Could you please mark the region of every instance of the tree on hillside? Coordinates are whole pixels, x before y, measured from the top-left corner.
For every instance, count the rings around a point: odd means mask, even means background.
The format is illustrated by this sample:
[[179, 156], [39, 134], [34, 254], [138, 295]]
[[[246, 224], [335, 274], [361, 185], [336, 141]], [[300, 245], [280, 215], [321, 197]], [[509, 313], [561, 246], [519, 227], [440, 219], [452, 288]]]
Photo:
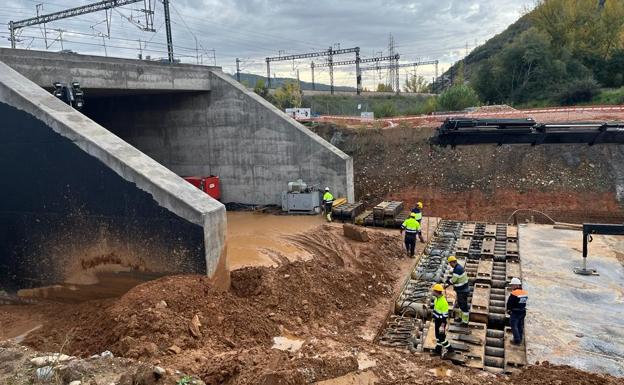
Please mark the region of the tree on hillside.
[[376, 91], [379, 92], [393, 92], [392, 86], [384, 84], [385, 83], [379, 83], [377, 86]]
[[480, 66], [471, 82], [483, 100], [492, 103], [522, 103], [531, 100], [548, 100], [558, 97], [562, 87], [575, 80], [591, 78], [592, 74], [584, 64], [566, 48], [553, 49], [553, 42], [548, 34], [534, 27], [524, 32], [511, 43], [504, 46], [502, 50]]
[[429, 83], [425, 79], [423, 76], [418, 75], [414, 75], [405, 80], [404, 89], [405, 92], [420, 93], [429, 93], [431, 88]]
[[616, 51], [624, 48], [624, 2], [616, 0], [605, 1], [601, 3], [596, 0], [542, 0], [532, 15], [532, 21], [538, 29], [548, 34], [552, 41], [552, 47], [556, 52], [565, 49], [571, 52], [586, 64], [591, 64], [597, 60], [607, 60]]
[[274, 104], [280, 109], [301, 107], [302, 101], [302, 94], [299, 86], [297, 82], [291, 81], [287, 81], [279, 88], [278, 88], [273, 96], [274, 100]]

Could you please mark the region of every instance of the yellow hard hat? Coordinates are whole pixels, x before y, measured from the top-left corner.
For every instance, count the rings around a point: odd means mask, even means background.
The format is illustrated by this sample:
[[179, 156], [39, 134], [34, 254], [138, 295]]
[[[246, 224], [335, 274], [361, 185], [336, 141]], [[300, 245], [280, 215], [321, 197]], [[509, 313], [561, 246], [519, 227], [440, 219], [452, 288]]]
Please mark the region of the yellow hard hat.
[[444, 291], [444, 289], [442, 285], [438, 283], [438, 284], [433, 285], [432, 289], [433, 291], [442, 292]]
[[457, 258], [453, 255], [452, 255], [448, 257], [447, 260], [449, 262], [456, 262], [457, 260]]
[[417, 208], [422, 209], [423, 207], [423, 203], [421, 202], [417, 202]]
[[414, 217], [416, 217], [416, 213], [412, 213], [414, 212], [410, 213], [410, 217], [416, 218]]

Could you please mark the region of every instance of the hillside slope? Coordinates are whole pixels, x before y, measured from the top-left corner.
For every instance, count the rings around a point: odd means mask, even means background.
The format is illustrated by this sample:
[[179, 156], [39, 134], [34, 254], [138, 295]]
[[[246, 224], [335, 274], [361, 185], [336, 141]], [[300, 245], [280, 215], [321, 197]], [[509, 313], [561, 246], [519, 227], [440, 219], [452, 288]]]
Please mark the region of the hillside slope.
[[446, 87], [465, 80], [477, 91], [482, 102], [491, 104], [556, 105], [569, 105], [589, 102], [599, 94], [601, 88], [616, 88], [624, 86], [624, 2], [615, 0], [598, 1], [594, 0], [542, 0], [538, 6], [510, 26], [504, 31], [491, 39], [450, 68], [443, 76]]
[[[241, 83], [246, 83], [250, 87], [254, 87], [257, 81], [260, 80], [266, 81], [266, 77], [259, 75], [247, 73], [240, 73]], [[284, 83], [288, 81], [292, 82], [296, 82], [296, 79], [290, 78], [277, 77], [271, 79], [271, 88], [277, 88], [281, 87]], [[330, 85], [321, 83], [315, 83], [314, 89], [320, 91], [330, 91]], [[356, 91], [355, 87], [341, 86], [334, 86], [335, 91]], [[313, 90], [312, 83], [303, 81], [300, 81], [301, 89], [304, 90]], [[236, 73], [231, 75], [236, 80]]]

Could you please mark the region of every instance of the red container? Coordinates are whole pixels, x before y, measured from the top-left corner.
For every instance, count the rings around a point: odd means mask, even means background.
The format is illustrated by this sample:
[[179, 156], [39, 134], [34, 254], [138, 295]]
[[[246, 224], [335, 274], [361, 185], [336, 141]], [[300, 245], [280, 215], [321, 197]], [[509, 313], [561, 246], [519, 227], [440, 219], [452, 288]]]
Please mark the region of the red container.
[[206, 177], [197, 177], [193, 176], [187, 177], [183, 177], [185, 180], [206, 193], [215, 199], [220, 200], [221, 196], [220, 193], [220, 189], [219, 176], [212, 176]]
[[208, 194], [215, 199], [219, 200], [221, 199], [220, 188], [220, 183], [219, 178], [218, 176], [210, 175], [212, 176], [205, 177], [204, 180], [204, 191]]
[[202, 177], [197, 177], [191, 176], [189, 177], [183, 177], [185, 180], [203, 191], [202, 186]]

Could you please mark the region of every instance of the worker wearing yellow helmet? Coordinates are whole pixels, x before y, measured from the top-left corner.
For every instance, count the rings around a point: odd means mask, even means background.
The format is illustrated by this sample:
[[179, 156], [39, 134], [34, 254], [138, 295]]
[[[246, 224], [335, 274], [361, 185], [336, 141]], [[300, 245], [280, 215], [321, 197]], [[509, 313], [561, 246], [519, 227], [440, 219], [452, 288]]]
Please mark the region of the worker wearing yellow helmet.
[[446, 282], [446, 286], [453, 286], [456, 294], [456, 299], [454, 307], [455, 313], [460, 312], [460, 314], [455, 314], [456, 321], [461, 321], [462, 326], [468, 326], [469, 322], [469, 312], [468, 297], [470, 289], [467, 273], [462, 265], [458, 263], [457, 259], [453, 254], [446, 259], [453, 270], [451, 275]]
[[[410, 212], [416, 215], [416, 219], [422, 226], [422, 221], [423, 215], [422, 211], [423, 207], [423, 203], [419, 201], [416, 205]], [[425, 243], [425, 240], [422, 235], [422, 231], [419, 231], [418, 236], [421, 242]]]
[[440, 354], [442, 358], [445, 358], [448, 353], [453, 350], [449, 342], [446, 338], [446, 333], [448, 321], [448, 314], [449, 306], [444, 294], [444, 289], [443, 285], [438, 283], [432, 287], [432, 293], [434, 298], [433, 315], [434, 326], [435, 328], [436, 345], [435, 352]]
[[406, 232], [404, 240], [408, 256], [414, 259], [415, 255], [416, 237], [420, 231], [421, 226], [419, 222], [418, 222], [414, 213], [410, 213], [409, 217], [402, 223], [401, 228], [401, 234], [404, 230]]

